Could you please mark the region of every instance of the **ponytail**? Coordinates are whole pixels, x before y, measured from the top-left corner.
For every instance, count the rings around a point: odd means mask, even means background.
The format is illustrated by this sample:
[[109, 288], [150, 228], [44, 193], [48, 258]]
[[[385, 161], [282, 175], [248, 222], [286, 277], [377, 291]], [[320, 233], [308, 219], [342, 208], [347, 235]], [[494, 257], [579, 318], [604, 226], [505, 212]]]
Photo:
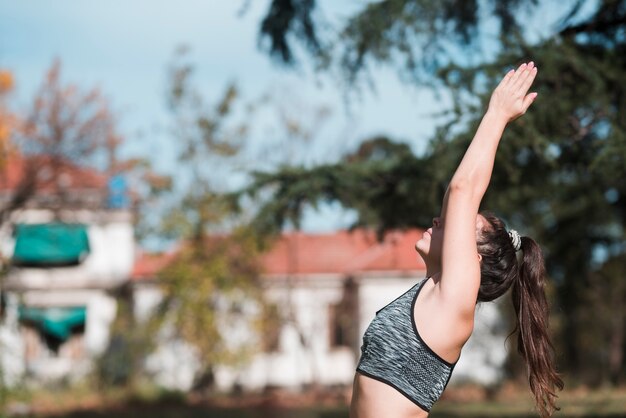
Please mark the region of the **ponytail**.
[[536, 405], [541, 417], [550, 417], [554, 411], [559, 409], [556, 405], [556, 389], [562, 390], [564, 386], [563, 382], [556, 371], [553, 358], [554, 350], [548, 331], [548, 319], [549, 309], [544, 287], [544, 280], [546, 275], [543, 256], [540, 248], [530, 237], [521, 237], [521, 248], [523, 255], [519, 269], [519, 275], [512, 285], [512, 297], [517, 319], [516, 328], [514, 332], [518, 331], [518, 341], [517, 348], [526, 363], [528, 377], [531, 391], [535, 399]]

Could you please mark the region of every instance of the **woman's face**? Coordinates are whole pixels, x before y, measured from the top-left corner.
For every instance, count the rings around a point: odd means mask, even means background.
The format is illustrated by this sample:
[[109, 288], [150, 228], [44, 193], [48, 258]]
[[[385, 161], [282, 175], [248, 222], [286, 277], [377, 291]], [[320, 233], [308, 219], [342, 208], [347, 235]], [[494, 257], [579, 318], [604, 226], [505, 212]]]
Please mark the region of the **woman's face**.
[[[432, 222], [432, 226], [425, 231], [421, 239], [416, 242], [415, 247], [416, 250], [424, 260], [427, 265], [441, 265], [441, 258], [443, 239], [443, 235], [445, 223], [441, 217], [435, 217]], [[484, 227], [488, 224], [486, 219], [482, 215], [478, 214], [476, 220], [476, 237], [478, 238]]]

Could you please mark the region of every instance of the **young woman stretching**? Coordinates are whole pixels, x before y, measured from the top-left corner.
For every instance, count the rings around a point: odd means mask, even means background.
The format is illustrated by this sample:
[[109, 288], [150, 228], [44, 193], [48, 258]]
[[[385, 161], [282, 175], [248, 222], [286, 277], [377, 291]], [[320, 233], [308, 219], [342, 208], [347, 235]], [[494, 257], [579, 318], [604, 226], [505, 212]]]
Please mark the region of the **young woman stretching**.
[[537, 69], [531, 61], [506, 74], [492, 94], [488, 108], [469, 147], [452, 178], [444, 197], [441, 214], [416, 244], [416, 250], [426, 262], [427, 277], [403, 295], [379, 311], [364, 335], [361, 358], [356, 373], [350, 414], [351, 418], [425, 418], [446, 386], [463, 347], [473, 331], [476, 302], [493, 301], [511, 288], [514, 307], [517, 315], [518, 350], [525, 360], [531, 389], [542, 417], [550, 416], [555, 410], [556, 389], [562, 389], [563, 383], [556, 372], [552, 357], [553, 351], [548, 332], [548, 306], [543, 288], [545, 272], [543, 259], [539, 246], [529, 237], [520, 237], [515, 230], [507, 231], [502, 221], [490, 214], [477, 212], [489, 183], [499, 141], [506, 125], [525, 113], [536, 97], [536, 93], [527, 93], [537, 73]]

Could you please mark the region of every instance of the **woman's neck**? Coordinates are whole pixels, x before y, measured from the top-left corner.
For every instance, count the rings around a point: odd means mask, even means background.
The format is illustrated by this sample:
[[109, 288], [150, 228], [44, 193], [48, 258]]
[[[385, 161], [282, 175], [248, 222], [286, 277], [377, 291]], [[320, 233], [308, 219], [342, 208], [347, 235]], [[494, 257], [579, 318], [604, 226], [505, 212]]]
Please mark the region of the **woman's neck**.
[[426, 277], [432, 277], [439, 274], [441, 271], [441, 263], [436, 260], [428, 260], [427, 257], [424, 257], [425, 264], [426, 268]]
[[440, 268], [429, 268], [427, 265], [426, 276], [428, 278], [432, 278], [435, 282], [435, 283], [439, 281], [440, 275]]

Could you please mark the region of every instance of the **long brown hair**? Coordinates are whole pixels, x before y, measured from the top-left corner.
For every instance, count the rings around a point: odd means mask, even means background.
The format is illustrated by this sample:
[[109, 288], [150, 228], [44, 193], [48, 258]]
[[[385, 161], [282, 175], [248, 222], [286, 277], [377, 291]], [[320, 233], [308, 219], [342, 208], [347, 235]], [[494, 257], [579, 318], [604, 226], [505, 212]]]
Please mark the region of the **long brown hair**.
[[522, 356], [526, 364], [529, 383], [539, 412], [542, 417], [550, 417], [554, 411], [560, 409], [556, 406], [557, 390], [563, 390], [564, 383], [556, 371], [554, 360], [554, 350], [548, 330], [549, 308], [544, 288], [546, 275], [544, 259], [539, 245], [529, 237], [521, 237], [521, 258], [517, 257], [516, 250], [502, 221], [491, 213], [481, 213], [491, 226], [484, 229], [478, 241], [478, 251], [481, 256], [481, 283], [478, 295], [478, 301], [491, 301], [502, 295], [510, 288], [517, 319], [513, 333], [517, 333], [517, 350]]

